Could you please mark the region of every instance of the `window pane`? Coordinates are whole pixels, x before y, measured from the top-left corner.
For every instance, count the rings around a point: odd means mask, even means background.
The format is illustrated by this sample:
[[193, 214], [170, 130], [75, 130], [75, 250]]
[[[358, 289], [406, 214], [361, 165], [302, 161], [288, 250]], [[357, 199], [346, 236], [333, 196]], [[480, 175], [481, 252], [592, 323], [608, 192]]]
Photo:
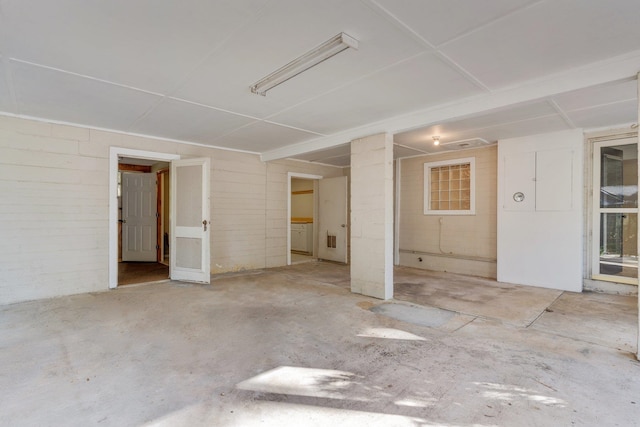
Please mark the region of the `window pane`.
[[176, 204], [179, 206], [190, 206], [190, 209], [177, 209], [176, 226], [201, 227], [202, 221], [202, 207], [201, 203], [202, 197], [202, 168], [198, 165], [182, 166], [176, 168], [177, 180], [177, 199]]
[[605, 208], [634, 208], [638, 207], [637, 180], [638, 167], [637, 156], [637, 144], [626, 144], [626, 145], [602, 147], [600, 153], [601, 175], [600, 207]]
[[600, 224], [600, 274], [634, 278], [638, 278], [638, 268], [637, 245], [636, 233], [637, 229], [637, 214], [633, 213], [602, 213]]
[[182, 238], [178, 237], [176, 240], [176, 267], [195, 269], [201, 269], [202, 251], [202, 240], [195, 238]]
[[[445, 165], [430, 166], [425, 162], [425, 176], [428, 182], [424, 183], [427, 185], [425, 197], [425, 212], [430, 211], [444, 210], [451, 211], [466, 210], [471, 211], [471, 187], [472, 183], [471, 170], [471, 162], [466, 159], [461, 159], [464, 163]], [[463, 199], [467, 203], [460, 203]]]

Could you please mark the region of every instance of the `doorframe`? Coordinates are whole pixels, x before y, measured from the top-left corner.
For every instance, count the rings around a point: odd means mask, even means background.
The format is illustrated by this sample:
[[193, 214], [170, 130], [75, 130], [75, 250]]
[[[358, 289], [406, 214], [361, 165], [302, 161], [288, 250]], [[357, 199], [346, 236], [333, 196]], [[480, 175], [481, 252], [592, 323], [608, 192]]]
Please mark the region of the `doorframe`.
[[164, 230], [167, 219], [164, 211], [168, 200], [165, 196], [166, 189], [168, 188], [168, 183], [169, 169], [163, 169], [156, 171], [156, 175], [158, 184], [157, 191], [157, 201], [159, 214], [157, 224], [157, 232], [158, 258], [157, 262], [164, 264], [165, 253], [164, 242]]
[[[305, 173], [288, 172], [287, 185], [287, 219], [286, 236], [287, 234], [286, 243], [286, 258], [287, 260], [286, 265], [291, 265], [291, 184], [292, 178], [315, 180], [319, 180], [324, 177], [320, 175], [305, 174]], [[314, 222], [316, 221], [317, 213], [317, 191], [314, 191]], [[315, 237], [317, 233], [315, 223], [313, 228], [314, 236], [314, 254], [315, 252], [316, 239]]]
[[109, 216], [108, 239], [109, 243], [108, 262], [109, 281], [108, 286], [111, 290], [117, 288], [118, 284], [118, 235], [117, 228], [118, 220], [118, 205], [117, 192], [118, 184], [117, 180], [118, 174], [118, 165], [120, 157], [128, 157], [169, 162], [182, 158], [179, 154], [171, 154], [167, 153], [139, 150], [110, 146], [109, 163]]

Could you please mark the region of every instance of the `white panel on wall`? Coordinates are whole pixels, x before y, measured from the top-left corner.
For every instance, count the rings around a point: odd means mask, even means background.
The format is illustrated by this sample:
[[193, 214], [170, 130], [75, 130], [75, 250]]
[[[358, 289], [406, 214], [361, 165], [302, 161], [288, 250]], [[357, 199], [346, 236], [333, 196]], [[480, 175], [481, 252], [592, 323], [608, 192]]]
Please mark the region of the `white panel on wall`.
[[[503, 140], [498, 142], [498, 209], [497, 280], [505, 282], [580, 292], [582, 288], [583, 252], [583, 220], [584, 216], [583, 195], [583, 154], [584, 137], [581, 130], [572, 130]], [[513, 210], [513, 185], [530, 174], [531, 166], [537, 174], [532, 193], [534, 208], [526, 210]]]
[[517, 152], [506, 154], [503, 159], [504, 167], [504, 185], [504, 209], [511, 211], [533, 211], [535, 208], [535, 152]]
[[573, 173], [573, 152], [569, 150], [555, 150], [551, 151], [541, 151], [536, 153], [536, 197], [535, 202], [537, 211], [566, 211], [571, 210], [572, 205], [573, 191], [572, 181]]

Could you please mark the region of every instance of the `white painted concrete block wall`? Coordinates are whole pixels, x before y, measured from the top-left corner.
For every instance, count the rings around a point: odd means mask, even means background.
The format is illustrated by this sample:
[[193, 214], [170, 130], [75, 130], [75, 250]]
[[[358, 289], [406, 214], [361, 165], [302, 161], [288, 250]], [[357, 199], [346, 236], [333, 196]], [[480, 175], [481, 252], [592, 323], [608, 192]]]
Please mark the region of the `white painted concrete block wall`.
[[[254, 155], [109, 132], [0, 116], [0, 304], [78, 293], [108, 290], [109, 148], [113, 146], [156, 152], [179, 154], [183, 157], [211, 157], [211, 173], [211, 265], [213, 273], [262, 267], [286, 264], [286, 227], [280, 224], [286, 221], [286, 170], [292, 169], [302, 172], [342, 175], [342, 169], [307, 165], [299, 162], [285, 162], [273, 168], [267, 181], [267, 165]], [[268, 190], [276, 197], [267, 201]], [[276, 181], [281, 184], [270, 187]]]
[[0, 117], [0, 250], [0, 304], [51, 296], [108, 289], [107, 257], [108, 253], [108, 157], [94, 154], [83, 147], [90, 139], [90, 131], [37, 122]]
[[[439, 271], [444, 271], [496, 278], [497, 216], [496, 209], [497, 197], [497, 145], [484, 148], [410, 158], [401, 161], [401, 172], [399, 230], [400, 265]], [[424, 163], [459, 159], [469, 157], [475, 158], [476, 211], [475, 215], [424, 215]]]
[[393, 208], [393, 150], [392, 135], [380, 134], [353, 141], [351, 145], [351, 203], [350, 207], [351, 215], [351, 288], [353, 292], [384, 299], [393, 298], [393, 223], [394, 219]]
[[[583, 222], [584, 214], [583, 179], [584, 169], [583, 162], [584, 138], [581, 129], [499, 141], [498, 158], [498, 260], [497, 277], [499, 281], [579, 292], [582, 290], [583, 254]], [[526, 167], [509, 168], [509, 163], [527, 158], [532, 159], [535, 172], [536, 153], [542, 153], [542, 159], [553, 159], [555, 153], [564, 166], [557, 168], [557, 174], [551, 168], [540, 172], [541, 176], [522, 176]], [[548, 204], [549, 199], [558, 199], [553, 193], [570, 187], [570, 200], [555, 200], [556, 208]], [[522, 191], [526, 193], [524, 202], [513, 202], [513, 191]], [[530, 190], [519, 190], [513, 184], [521, 180], [525, 186], [529, 184]], [[543, 186], [551, 195], [540, 195], [540, 182], [546, 182]], [[540, 207], [540, 200], [545, 201], [545, 206]], [[567, 169], [571, 170], [571, 174], [566, 174]]]

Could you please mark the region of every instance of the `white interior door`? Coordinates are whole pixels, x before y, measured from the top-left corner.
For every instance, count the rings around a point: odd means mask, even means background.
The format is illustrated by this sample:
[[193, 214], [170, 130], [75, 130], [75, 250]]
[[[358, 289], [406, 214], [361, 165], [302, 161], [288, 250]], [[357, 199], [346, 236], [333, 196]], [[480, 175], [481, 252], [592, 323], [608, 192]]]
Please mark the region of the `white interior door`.
[[207, 157], [194, 159], [176, 160], [171, 162], [170, 178], [171, 182], [170, 191], [172, 195], [170, 202], [171, 213], [170, 218], [170, 279], [206, 283], [210, 283], [210, 193], [209, 184], [210, 161]]
[[156, 214], [157, 208], [156, 177], [155, 173], [134, 173], [122, 172], [122, 261], [143, 261], [152, 262], [157, 260], [157, 218]]
[[336, 177], [334, 178], [327, 178], [319, 180], [318, 199], [318, 258], [328, 260], [345, 263], [347, 263], [347, 177]]

